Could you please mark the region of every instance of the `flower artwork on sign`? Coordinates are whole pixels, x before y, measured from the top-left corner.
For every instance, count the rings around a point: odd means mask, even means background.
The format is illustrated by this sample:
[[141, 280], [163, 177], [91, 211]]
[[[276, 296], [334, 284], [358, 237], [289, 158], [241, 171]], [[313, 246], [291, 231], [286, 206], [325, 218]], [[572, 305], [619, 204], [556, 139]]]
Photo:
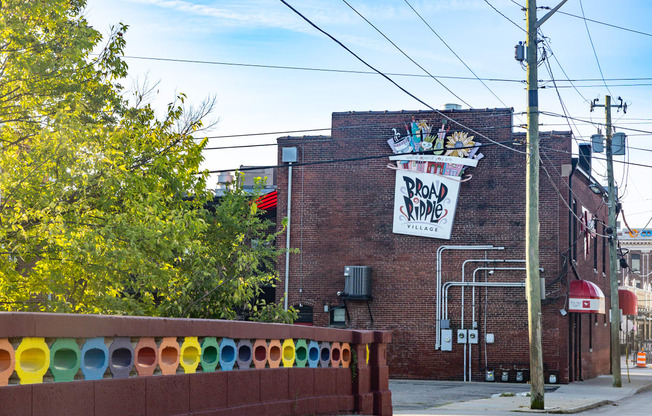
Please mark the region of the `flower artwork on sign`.
[[465, 132], [457, 131], [449, 135], [450, 127], [446, 128], [445, 120], [440, 129], [435, 131], [426, 120], [417, 121], [413, 118], [411, 123], [405, 125], [406, 134], [402, 136], [398, 128], [392, 128], [392, 137], [386, 142], [396, 155], [389, 158], [396, 162], [396, 166], [390, 166], [396, 170], [394, 213], [393, 229], [394, 233], [444, 239], [451, 239], [453, 221], [462, 178], [467, 167], [475, 167], [484, 154], [478, 152], [481, 144], [474, 141], [474, 137]]

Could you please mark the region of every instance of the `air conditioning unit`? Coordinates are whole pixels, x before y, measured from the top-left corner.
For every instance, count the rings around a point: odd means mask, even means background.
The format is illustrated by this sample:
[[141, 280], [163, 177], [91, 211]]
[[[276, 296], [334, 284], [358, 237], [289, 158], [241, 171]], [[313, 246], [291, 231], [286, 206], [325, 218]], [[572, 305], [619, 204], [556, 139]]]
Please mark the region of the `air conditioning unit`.
[[367, 266], [345, 266], [344, 270], [345, 282], [345, 286], [344, 291], [341, 295], [343, 299], [350, 300], [359, 300], [368, 301], [373, 300], [372, 296], [371, 279], [371, 267]]

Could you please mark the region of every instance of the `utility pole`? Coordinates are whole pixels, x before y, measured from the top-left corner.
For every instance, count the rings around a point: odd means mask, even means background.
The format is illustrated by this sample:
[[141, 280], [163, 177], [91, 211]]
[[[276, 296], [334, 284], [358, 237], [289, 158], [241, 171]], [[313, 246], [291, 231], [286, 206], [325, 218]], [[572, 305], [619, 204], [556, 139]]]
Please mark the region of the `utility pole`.
[[613, 165], [611, 111], [611, 107], [622, 108], [622, 102], [618, 105], [611, 105], [611, 97], [606, 94], [604, 105], [596, 105], [597, 98], [591, 105], [591, 111], [596, 107], [600, 107], [604, 106], [606, 122], [605, 126], [606, 130], [606, 141], [605, 145], [606, 149], [608, 184], [608, 220], [610, 232], [609, 235], [609, 268], [611, 300], [611, 326], [610, 330], [611, 348], [612, 387], [622, 388], [620, 357], [620, 343], [619, 339], [620, 323], [620, 313], [618, 291], [617, 269], [618, 261], [616, 241], [616, 200], [614, 180]]
[[527, 119], [528, 129], [527, 133], [526, 178], [526, 288], [528, 307], [528, 316], [530, 359], [531, 391], [530, 409], [543, 410], [545, 386], [543, 370], [541, 305], [541, 291], [539, 269], [539, 132], [538, 85], [538, 59], [537, 54], [538, 42], [537, 29], [568, 0], [562, 1], [538, 22], [536, 0], [527, 0], [526, 13], [527, 38], [526, 44], [528, 106], [527, 111]]

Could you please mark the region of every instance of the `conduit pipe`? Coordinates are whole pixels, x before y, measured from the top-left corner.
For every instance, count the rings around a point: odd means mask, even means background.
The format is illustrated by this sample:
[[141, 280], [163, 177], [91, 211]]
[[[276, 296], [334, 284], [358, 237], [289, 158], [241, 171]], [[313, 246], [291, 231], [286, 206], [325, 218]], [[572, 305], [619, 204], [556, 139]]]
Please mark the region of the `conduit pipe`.
[[[445, 295], [446, 309], [446, 314], [447, 316], [448, 290], [451, 286], [471, 287], [521, 287], [525, 288], [525, 282], [448, 282], [444, 284], [443, 290]], [[467, 367], [466, 344], [464, 346], [463, 381], [467, 382]], [[471, 381], [471, 359], [472, 349], [470, 344], [468, 351], [469, 357], [468, 373], [469, 381]], [[525, 268], [498, 268], [494, 269], [490, 268], [478, 268], [476, 271], [483, 269], [492, 270], [525, 270]], [[464, 309], [464, 304], [462, 304], [462, 312]]]
[[445, 245], [438, 247], [436, 255], [436, 322], [435, 345], [436, 350], [440, 349], [440, 341], [441, 323], [443, 303], [441, 297], [442, 288], [441, 284], [442, 278], [442, 268], [441, 259], [442, 255], [445, 250], [504, 250], [504, 247], [495, 247], [492, 245]]
[[291, 247], [290, 242], [291, 220], [291, 208], [292, 186], [292, 162], [289, 162], [288, 173], [288, 186], [287, 209], [287, 222], [286, 245], [285, 268], [285, 281], [284, 287], [285, 291], [284, 298], [284, 310], [287, 311], [288, 309], [289, 287], [289, 272], [290, 250]]

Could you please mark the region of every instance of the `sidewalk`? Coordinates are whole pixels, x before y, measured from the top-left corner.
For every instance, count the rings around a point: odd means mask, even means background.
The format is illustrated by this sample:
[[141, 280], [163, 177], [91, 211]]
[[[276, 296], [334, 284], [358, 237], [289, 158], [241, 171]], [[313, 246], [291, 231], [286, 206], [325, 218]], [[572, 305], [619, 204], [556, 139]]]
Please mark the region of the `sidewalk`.
[[529, 410], [530, 398], [524, 395], [531, 390], [529, 384], [497, 383], [476, 383], [425, 381], [391, 380], [390, 385], [394, 410], [394, 414], [407, 416], [416, 415], [432, 416], [437, 415], [453, 415], [488, 414], [493, 415], [510, 414], [514, 412], [533, 413], [576, 413], [618, 401], [652, 388], [652, 368], [633, 368], [630, 360], [629, 378], [623, 357], [622, 364], [622, 388], [612, 388], [612, 376], [608, 375], [560, 386], [546, 385], [545, 402], [545, 411]]

